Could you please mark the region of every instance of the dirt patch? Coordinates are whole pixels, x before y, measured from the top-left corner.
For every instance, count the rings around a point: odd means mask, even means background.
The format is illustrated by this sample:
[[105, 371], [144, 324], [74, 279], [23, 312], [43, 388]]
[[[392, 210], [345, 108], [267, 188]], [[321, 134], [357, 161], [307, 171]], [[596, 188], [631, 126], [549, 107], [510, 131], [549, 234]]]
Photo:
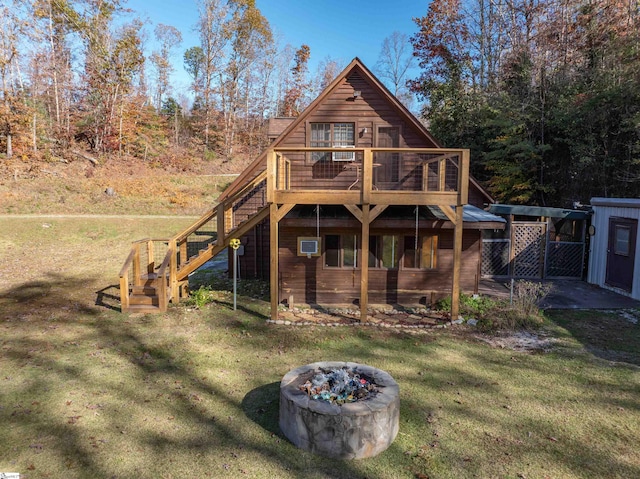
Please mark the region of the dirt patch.
[[554, 339], [541, 332], [536, 333], [527, 331], [514, 331], [512, 332], [502, 332], [495, 335], [474, 334], [473, 337], [494, 347], [498, 348], [530, 353], [539, 352], [548, 352], [553, 347]]

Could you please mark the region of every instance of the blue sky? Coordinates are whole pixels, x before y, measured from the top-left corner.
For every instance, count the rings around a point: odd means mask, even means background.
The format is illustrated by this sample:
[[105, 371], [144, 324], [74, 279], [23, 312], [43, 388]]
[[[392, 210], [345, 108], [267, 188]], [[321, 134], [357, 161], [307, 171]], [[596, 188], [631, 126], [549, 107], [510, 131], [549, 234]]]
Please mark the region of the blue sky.
[[[426, 15], [429, 0], [374, 0], [364, 1], [342, 0], [256, 0], [256, 5], [269, 22], [275, 35], [280, 38], [281, 47], [290, 43], [295, 50], [303, 44], [309, 45], [311, 53], [309, 71], [314, 73], [318, 63], [329, 57], [345, 65], [357, 56], [372, 70], [378, 58], [383, 40], [397, 30], [411, 36], [418, 30], [412, 18]], [[174, 60], [175, 67], [174, 82], [177, 90], [187, 90], [188, 79], [182, 68], [182, 54], [187, 48], [198, 45], [198, 36], [192, 31], [198, 15], [196, 0], [128, 0], [125, 5], [150, 23], [148, 45], [153, 46], [153, 28], [160, 23], [178, 28], [183, 36], [183, 43]]]

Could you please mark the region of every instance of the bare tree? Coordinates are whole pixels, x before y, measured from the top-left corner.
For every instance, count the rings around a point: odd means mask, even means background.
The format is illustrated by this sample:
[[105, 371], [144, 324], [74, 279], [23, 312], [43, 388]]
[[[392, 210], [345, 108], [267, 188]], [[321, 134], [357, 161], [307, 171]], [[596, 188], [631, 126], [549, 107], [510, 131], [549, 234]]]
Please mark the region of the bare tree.
[[21, 104], [22, 91], [19, 87], [20, 80], [16, 77], [19, 57], [19, 43], [22, 32], [21, 28], [22, 23], [16, 15], [16, 11], [12, 8], [6, 6], [0, 9], [0, 80], [1, 84], [0, 123], [0, 135], [5, 136], [5, 152], [7, 158], [11, 158], [13, 154], [13, 138], [24, 118], [24, 109]]
[[163, 96], [170, 90], [170, 75], [174, 70], [171, 59], [174, 49], [182, 43], [182, 34], [178, 29], [170, 25], [158, 24], [155, 29], [155, 36], [160, 45], [160, 49], [152, 53], [150, 59], [154, 66], [156, 71], [156, 82], [155, 105], [159, 112], [162, 106]]
[[317, 71], [315, 76], [313, 96], [316, 96], [322, 92], [336, 77], [344, 67], [340, 61], [331, 58], [328, 56], [318, 64]]
[[[200, 50], [187, 50], [193, 52], [190, 58], [191, 74], [194, 79], [194, 86], [197, 78], [197, 83], [202, 100], [204, 128], [204, 142], [205, 152], [210, 146], [210, 131], [213, 120], [213, 114], [215, 103], [214, 99], [215, 89], [214, 82], [221, 68], [225, 55], [225, 49], [230, 39], [227, 15], [229, 10], [226, 0], [202, 0], [199, 4], [199, 16], [196, 28], [200, 37]], [[189, 61], [185, 57], [185, 62]]]
[[231, 34], [228, 62], [225, 69], [219, 74], [220, 88], [221, 110], [224, 121], [224, 153], [227, 160], [232, 160], [238, 117], [244, 103], [241, 86], [243, 82], [248, 81], [251, 69], [272, 45], [273, 41], [271, 29], [267, 20], [251, 0], [235, 0], [233, 4], [232, 13], [229, 26]]
[[393, 94], [398, 96], [402, 93], [407, 91], [406, 83], [408, 71], [416, 64], [412, 52], [412, 46], [407, 35], [398, 31], [394, 31], [390, 36], [384, 39], [376, 66], [376, 70], [381, 79], [386, 80]]

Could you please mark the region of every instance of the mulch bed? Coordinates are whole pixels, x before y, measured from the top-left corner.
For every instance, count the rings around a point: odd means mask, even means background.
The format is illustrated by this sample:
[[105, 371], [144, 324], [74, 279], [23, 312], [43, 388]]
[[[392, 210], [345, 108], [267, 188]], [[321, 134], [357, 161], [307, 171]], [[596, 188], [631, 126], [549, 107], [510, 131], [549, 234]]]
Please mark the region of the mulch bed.
[[401, 309], [377, 308], [370, 308], [366, 321], [360, 321], [360, 309], [346, 307], [348, 308], [293, 308], [279, 311], [277, 320], [267, 320], [268, 323], [280, 325], [295, 326], [354, 326], [416, 330], [440, 328], [445, 328], [452, 325], [449, 312], [429, 310], [425, 308]]

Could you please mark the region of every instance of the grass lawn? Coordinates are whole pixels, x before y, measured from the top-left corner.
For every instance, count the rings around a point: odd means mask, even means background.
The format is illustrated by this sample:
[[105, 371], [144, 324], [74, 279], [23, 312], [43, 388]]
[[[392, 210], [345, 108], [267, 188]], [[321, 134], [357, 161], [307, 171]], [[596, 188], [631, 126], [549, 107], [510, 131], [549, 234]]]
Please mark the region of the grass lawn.
[[[640, 326], [609, 312], [553, 312], [544, 328], [556, 340], [550, 352], [531, 354], [492, 347], [463, 326], [417, 334], [368, 328], [286, 327], [265, 324], [268, 302], [241, 296], [235, 313], [229, 293], [219, 293], [216, 302], [199, 309], [182, 304], [161, 315], [124, 315], [119, 312], [117, 274], [133, 239], [168, 236], [189, 223], [188, 219], [163, 220], [71, 219], [0, 219], [0, 472], [20, 472], [22, 478], [369, 478], [640, 478]], [[278, 387], [283, 374], [298, 366], [322, 360], [357, 361], [388, 371], [401, 386], [400, 434], [389, 449], [375, 458], [356, 461], [338, 461], [315, 456], [292, 446], [278, 431]]]

